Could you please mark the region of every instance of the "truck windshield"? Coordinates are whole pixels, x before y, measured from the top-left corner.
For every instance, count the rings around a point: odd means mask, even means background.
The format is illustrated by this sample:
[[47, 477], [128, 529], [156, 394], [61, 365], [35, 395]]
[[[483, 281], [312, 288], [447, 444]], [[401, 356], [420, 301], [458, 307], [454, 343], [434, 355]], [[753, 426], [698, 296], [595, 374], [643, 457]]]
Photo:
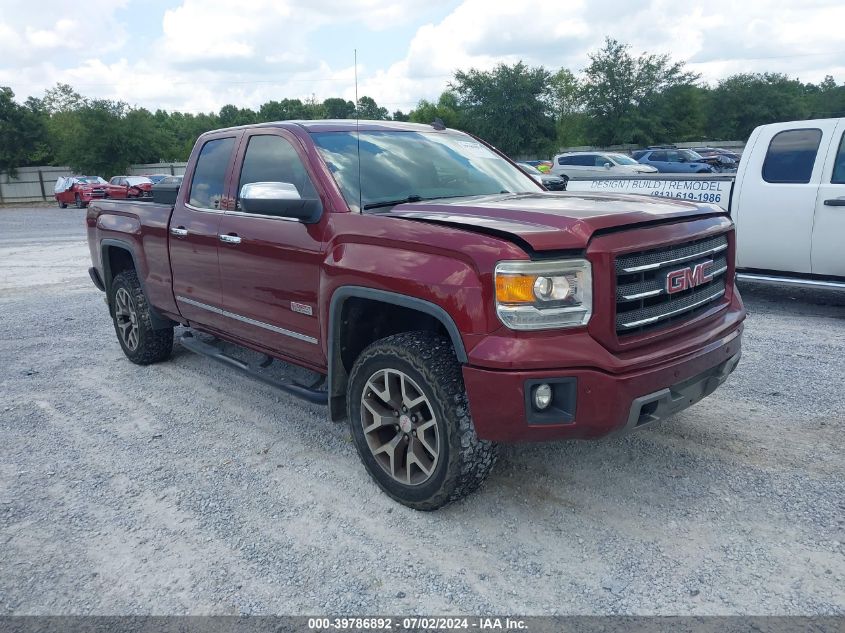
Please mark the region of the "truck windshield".
[[539, 188], [535, 181], [472, 137], [458, 133], [403, 131], [361, 131], [360, 136], [360, 181], [358, 158], [358, 139], [354, 131], [312, 132], [312, 137], [351, 210], [360, 211], [359, 201], [365, 208], [389, 207], [391, 201], [475, 196], [511, 192], [537, 192]]

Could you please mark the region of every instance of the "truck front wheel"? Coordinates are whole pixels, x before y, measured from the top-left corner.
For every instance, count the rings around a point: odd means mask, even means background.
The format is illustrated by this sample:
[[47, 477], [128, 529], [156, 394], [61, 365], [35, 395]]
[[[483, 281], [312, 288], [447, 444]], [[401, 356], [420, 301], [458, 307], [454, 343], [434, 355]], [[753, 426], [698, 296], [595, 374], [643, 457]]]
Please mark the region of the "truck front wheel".
[[449, 339], [426, 332], [409, 332], [390, 336], [375, 342], [362, 352], [354, 364], [348, 385], [347, 406], [352, 436], [363, 464], [374, 481], [392, 498], [409, 507], [420, 510], [433, 510], [469, 494], [479, 487], [489, 473], [496, 460], [496, 445], [477, 437], [470, 415], [459, 363]]
[[111, 282], [109, 304], [118, 340], [127, 358], [135, 364], [145, 365], [166, 360], [171, 355], [173, 344], [173, 328], [153, 329], [149, 306], [135, 271], [127, 270], [117, 275]]

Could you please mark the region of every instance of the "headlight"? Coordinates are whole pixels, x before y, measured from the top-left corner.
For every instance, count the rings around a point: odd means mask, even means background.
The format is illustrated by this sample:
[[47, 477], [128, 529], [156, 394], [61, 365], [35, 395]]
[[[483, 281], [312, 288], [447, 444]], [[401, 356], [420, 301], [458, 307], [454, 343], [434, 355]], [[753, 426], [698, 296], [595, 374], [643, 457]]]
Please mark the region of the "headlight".
[[507, 261], [498, 263], [495, 270], [496, 298], [497, 315], [507, 327], [517, 330], [534, 330], [582, 326], [588, 323], [592, 310], [592, 290], [591, 267], [589, 261], [578, 259], [543, 262]]

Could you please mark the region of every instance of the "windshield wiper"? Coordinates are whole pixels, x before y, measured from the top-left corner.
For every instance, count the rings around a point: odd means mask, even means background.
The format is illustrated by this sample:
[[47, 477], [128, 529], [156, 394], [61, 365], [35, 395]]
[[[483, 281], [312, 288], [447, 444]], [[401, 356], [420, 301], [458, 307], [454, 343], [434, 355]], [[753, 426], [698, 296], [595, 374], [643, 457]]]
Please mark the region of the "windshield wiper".
[[406, 198], [395, 200], [374, 202], [364, 205], [363, 209], [367, 210], [384, 207], [395, 206], [400, 204], [442, 199], [474, 197], [482, 194], [463, 194], [440, 196], [433, 196], [424, 198], [416, 194], [412, 194]]
[[366, 210], [383, 207], [394, 206], [405, 203], [418, 202], [424, 200], [420, 195], [412, 194], [407, 197], [402, 199], [383, 201], [375, 202], [364, 205], [363, 209]]

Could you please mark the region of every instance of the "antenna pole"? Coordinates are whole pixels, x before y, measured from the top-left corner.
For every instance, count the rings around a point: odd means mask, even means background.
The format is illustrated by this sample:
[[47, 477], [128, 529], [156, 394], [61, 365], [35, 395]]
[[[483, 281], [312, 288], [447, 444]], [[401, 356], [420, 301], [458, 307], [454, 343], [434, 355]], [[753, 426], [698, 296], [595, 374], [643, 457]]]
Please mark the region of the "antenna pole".
[[354, 49], [354, 68], [355, 90], [355, 106], [356, 128], [356, 141], [357, 147], [358, 169], [359, 191], [359, 212], [363, 213], [362, 192], [361, 169], [360, 140], [359, 119], [358, 77], [357, 76], [357, 49]]

